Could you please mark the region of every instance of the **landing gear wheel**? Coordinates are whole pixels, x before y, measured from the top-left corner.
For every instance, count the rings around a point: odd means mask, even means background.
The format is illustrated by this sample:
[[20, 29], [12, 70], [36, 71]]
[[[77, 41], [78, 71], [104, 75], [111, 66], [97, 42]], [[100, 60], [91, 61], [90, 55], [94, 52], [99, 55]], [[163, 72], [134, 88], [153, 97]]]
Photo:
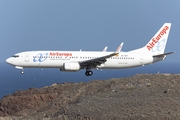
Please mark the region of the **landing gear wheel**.
[[21, 74], [24, 74], [24, 71], [22, 69]]
[[87, 76], [89, 75], [87, 70], [85, 73], [86, 77]]
[[93, 75], [93, 73], [94, 72], [90, 71], [88, 72], [89, 76]]
[[93, 73], [92, 71], [86, 71], [85, 74], [86, 76], [90, 76], [94, 74]]

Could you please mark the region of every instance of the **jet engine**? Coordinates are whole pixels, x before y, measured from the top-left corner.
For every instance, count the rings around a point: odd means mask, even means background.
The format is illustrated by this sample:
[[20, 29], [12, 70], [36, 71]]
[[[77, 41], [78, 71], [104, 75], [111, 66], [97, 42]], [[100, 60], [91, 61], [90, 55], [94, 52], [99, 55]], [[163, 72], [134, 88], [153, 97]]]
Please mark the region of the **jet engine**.
[[80, 69], [81, 68], [79, 63], [75, 62], [67, 62], [69, 63], [64, 63], [62, 68], [60, 68], [60, 71], [66, 71], [69, 72], [67, 71], [72, 72], [79, 71]]

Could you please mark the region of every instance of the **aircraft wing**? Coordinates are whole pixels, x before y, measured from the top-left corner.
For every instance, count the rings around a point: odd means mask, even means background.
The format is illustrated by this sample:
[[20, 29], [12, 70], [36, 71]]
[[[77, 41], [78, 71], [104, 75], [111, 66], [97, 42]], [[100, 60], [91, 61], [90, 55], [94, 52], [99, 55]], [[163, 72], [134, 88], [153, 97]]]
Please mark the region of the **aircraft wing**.
[[106, 59], [116, 55], [120, 53], [118, 53], [114, 52], [114, 53], [104, 56], [103, 56], [96, 58], [83, 61], [81, 61], [79, 62], [82, 67], [96, 67], [97, 65], [101, 65], [101, 64], [106, 62], [107, 60]]
[[96, 58], [83, 61], [80, 61], [81, 68], [82, 66], [83, 68], [86, 67], [97, 67], [98, 65], [102, 65], [101, 64], [106, 62], [107, 60], [106, 59], [119, 54], [121, 50], [124, 43], [121, 43], [114, 53], [104, 56], [103, 56]]

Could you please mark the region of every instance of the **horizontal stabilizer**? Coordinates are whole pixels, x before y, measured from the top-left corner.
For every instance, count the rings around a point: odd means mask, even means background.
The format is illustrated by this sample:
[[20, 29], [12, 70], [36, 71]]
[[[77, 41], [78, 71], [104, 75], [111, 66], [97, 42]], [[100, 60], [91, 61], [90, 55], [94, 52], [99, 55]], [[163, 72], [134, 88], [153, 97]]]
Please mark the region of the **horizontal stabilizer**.
[[152, 56], [154, 57], [159, 57], [171, 54], [175, 53], [173, 52], [169, 52], [167, 53], [156, 55]]

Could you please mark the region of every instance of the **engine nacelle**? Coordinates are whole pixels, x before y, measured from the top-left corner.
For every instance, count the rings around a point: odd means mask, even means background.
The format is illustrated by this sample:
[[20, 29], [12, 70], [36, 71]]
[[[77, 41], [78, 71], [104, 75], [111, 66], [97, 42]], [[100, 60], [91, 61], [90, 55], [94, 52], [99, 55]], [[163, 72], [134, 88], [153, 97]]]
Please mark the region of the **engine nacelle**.
[[81, 68], [79, 63], [75, 62], [68, 62], [70, 63], [65, 63], [63, 64], [63, 68], [60, 68], [61, 71], [68, 71], [66, 72], [70, 71], [71, 72], [80, 70], [80, 68]]

